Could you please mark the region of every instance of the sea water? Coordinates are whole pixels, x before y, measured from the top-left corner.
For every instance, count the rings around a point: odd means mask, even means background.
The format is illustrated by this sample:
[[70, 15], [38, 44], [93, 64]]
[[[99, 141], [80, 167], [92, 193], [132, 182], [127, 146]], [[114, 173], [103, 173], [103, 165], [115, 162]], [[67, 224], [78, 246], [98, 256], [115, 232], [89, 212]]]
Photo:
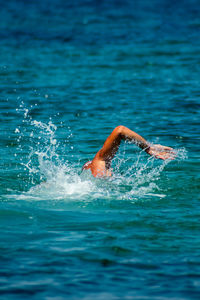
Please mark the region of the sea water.
[[[0, 88], [1, 92], [0, 111], [1, 121], [0, 158], [0, 299], [7, 299], [163, 299], [200, 299], [200, 243], [199, 174], [200, 64], [199, 16], [200, 4], [198, 0], [184, 1], [82, 1], [47, 0], [39, 1], [1, 1], [0, 36]], [[84, 163], [92, 159], [114, 128], [119, 125], [126, 126], [143, 136], [149, 141], [173, 147], [177, 153], [174, 161], [159, 161], [139, 149], [133, 144], [122, 142], [119, 151], [112, 162], [112, 178], [93, 178], [89, 171], [81, 171]]]

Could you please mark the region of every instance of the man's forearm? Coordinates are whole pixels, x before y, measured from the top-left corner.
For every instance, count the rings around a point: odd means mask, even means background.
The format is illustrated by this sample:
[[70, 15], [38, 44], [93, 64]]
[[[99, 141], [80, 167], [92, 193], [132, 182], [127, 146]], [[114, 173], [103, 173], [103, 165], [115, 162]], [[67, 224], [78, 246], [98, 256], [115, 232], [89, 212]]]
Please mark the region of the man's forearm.
[[132, 142], [133, 142], [141, 148], [144, 149], [148, 149], [149, 147], [149, 143], [141, 136], [135, 132], [124, 126], [120, 126], [121, 128], [120, 132], [122, 139], [131, 141]]

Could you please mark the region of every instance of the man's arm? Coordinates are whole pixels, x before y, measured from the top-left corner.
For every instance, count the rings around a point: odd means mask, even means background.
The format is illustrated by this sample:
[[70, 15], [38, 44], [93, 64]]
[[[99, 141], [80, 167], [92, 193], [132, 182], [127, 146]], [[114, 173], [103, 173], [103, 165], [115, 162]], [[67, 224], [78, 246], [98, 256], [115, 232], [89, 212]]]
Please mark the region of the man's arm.
[[98, 156], [98, 159], [106, 161], [108, 160], [112, 160], [118, 149], [122, 140], [128, 140], [133, 142], [143, 149], [147, 149], [149, 146], [146, 140], [142, 137], [133, 131], [124, 126], [117, 126], [106, 140], [103, 146], [97, 153], [95, 157], [96, 159]]
[[143, 137], [139, 135], [135, 132], [131, 130], [124, 126], [117, 126], [106, 140], [103, 146], [97, 153], [95, 157], [95, 159], [102, 160], [102, 161], [111, 162], [111, 161], [115, 155], [120, 145], [122, 139], [123, 140], [127, 140], [132, 142], [139, 146], [140, 148], [145, 150], [148, 154], [161, 159], [173, 159], [172, 150], [174, 150], [172, 148], [163, 146], [161, 145], [152, 145], [146, 141]]

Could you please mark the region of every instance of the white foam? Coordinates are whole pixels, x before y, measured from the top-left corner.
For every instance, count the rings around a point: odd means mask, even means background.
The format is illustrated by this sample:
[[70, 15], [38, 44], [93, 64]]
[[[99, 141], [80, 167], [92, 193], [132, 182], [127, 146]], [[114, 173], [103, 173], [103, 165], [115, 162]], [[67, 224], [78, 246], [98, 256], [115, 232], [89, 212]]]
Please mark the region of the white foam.
[[[140, 199], [142, 197], [151, 196], [163, 198], [165, 195], [159, 188], [159, 182], [160, 176], [169, 161], [162, 161], [158, 164], [154, 162], [156, 161], [153, 157], [149, 157], [146, 161], [142, 156], [142, 152], [139, 152], [136, 161], [131, 158], [125, 158], [123, 153], [123, 156], [118, 155], [115, 160], [114, 174], [111, 178], [103, 179], [94, 178], [89, 171], [80, 172], [81, 166], [74, 166], [63, 160], [58, 154], [59, 144], [55, 136], [58, 127], [50, 121], [47, 124], [40, 121], [30, 119], [31, 133], [29, 136], [31, 140], [34, 136], [39, 141], [35, 143], [30, 143], [30, 153], [27, 161], [23, 160], [22, 165], [28, 170], [30, 181], [32, 185], [28, 192], [23, 193], [16, 198], [21, 199], [32, 199], [43, 200], [47, 199], [66, 200], [74, 201], [87, 198], [92, 201], [97, 198], [123, 200], [127, 199], [132, 200]], [[185, 149], [176, 150], [178, 159], [182, 160], [187, 158], [187, 153]], [[39, 178], [40, 184], [35, 184], [35, 177]], [[28, 111], [25, 111], [25, 118], [28, 118]], [[123, 175], [119, 170], [123, 168]], [[68, 139], [72, 136], [71, 130]], [[69, 149], [74, 147], [69, 145]]]

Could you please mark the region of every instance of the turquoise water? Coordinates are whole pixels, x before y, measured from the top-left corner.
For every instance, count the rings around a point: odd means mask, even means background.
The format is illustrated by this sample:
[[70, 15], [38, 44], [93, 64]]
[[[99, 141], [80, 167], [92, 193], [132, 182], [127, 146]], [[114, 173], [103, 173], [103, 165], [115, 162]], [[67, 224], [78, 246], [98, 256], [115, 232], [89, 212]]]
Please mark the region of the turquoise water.
[[[1, 1], [0, 36], [0, 88], [1, 92], [0, 185], [0, 299], [7, 299], [146, 299], [199, 299], [200, 289], [200, 255], [199, 162], [200, 78], [199, 1], [181, 1], [177, 3], [170, 1], [61, 1], [48, 0], [38, 1], [11, 1]], [[123, 143], [113, 162], [113, 177], [106, 179], [93, 178], [89, 172], [81, 173], [82, 165], [93, 157], [116, 125], [124, 125], [144, 136], [149, 141], [174, 147], [177, 152], [176, 160], [169, 162], [157, 161], [131, 144]]]

